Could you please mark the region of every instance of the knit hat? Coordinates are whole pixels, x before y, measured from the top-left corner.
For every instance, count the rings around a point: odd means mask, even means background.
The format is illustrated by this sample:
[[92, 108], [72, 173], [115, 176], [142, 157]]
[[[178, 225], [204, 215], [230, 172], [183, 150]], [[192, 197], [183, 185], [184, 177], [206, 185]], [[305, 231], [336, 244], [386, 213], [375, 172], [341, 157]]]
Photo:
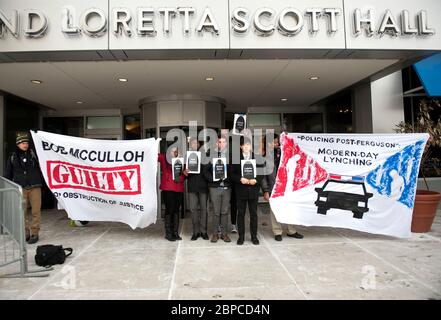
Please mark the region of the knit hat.
[[29, 136], [27, 133], [18, 133], [16, 137], [16, 145], [17, 145], [24, 142], [28, 142], [30, 141]]

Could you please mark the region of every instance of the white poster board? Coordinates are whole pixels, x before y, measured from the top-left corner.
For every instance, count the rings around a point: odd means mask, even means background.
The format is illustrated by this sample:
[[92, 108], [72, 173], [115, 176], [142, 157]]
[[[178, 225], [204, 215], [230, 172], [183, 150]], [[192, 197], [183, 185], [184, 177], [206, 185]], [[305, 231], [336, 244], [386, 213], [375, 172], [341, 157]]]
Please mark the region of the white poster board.
[[181, 182], [179, 180], [184, 168], [183, 169], [184, 163], [184, 159], [182, 158], [172, 158], [172, 175], [173, 181], [177, 182]]
[[255, 159], [251, 159], [247, 160], [242, 159], [241, 162], [241, 175], [243, 178], [250, 179], [255, 179], [256, 177], [256, 161]]
[[224, 157], [220, 158], [213, 158], [212, 166], [213, 176], [213, 181], [217, 181], [224, 180], [227, 178], [227, 164], [226, 159], [227, 158]]
[[189, 151], [187, 152], [186, 163], [186, 168], [188, 171], [188, 173], [195, 174], [200, 174], [201, 164], [201, 152], [197, 151]]
[[236, 135], [243, 135], [243, 131], [247, 128], [247, 116], [244, 114], [235, 114], [234, 117], [233, 130], [233, 134]]

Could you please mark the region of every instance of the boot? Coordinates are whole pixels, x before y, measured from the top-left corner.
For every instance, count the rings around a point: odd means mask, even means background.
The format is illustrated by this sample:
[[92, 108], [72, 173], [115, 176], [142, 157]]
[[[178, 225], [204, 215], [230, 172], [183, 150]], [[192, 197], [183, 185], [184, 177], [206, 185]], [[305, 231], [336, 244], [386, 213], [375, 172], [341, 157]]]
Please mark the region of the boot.
[[179, 228], [179, 213], [175, 213], [177, 214], [174, 214], [173, 225], [173, 235], [176, 241], [177, 240], [182, 240], [182, 238], [180, 237], [178, 232]]
[[29, 240], [28, 243], [29, 244], [34, 244], [38, 242], [39, 238], [39, 236], [37, 235], [31, 235]]
[[174, 241], [176, 240], [173, 235], [172, 224], [172, 216], [168, 214], [168, 215], [166, 214], [164, 218], [165, 234], [165, 238], [170, 241]]

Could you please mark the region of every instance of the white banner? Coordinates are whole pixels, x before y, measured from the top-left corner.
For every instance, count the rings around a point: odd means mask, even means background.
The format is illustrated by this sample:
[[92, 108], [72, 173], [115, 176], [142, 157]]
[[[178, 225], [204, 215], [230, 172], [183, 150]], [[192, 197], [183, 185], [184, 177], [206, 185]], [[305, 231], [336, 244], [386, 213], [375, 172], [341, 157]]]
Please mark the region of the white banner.
[[84, 221], [110, 221], [126, 223], [133, 229], [146, 227], [151, 224], [156, 222], [157, 214], [157, 193], [156, 183], [158, 146], [159, 140], [151, 139], [126, 141], [98, 140], [73, 137], [39, 131], [32, 134], [43, 175], [47, 184], [63, 208], [67, 211], [69, 218]]
[[310, 226], [325, 226], [347, 228], [371, 233], [402, 237], [409, 237], [420, 162], [429, 134], [389, 134], [379, 135], [357, 134], [312, 134], [290, 133], [281, 135], [281, 147], [282, 153], [276, 182], [271, 195], [270, 204], [278, 222], [283, 223]]

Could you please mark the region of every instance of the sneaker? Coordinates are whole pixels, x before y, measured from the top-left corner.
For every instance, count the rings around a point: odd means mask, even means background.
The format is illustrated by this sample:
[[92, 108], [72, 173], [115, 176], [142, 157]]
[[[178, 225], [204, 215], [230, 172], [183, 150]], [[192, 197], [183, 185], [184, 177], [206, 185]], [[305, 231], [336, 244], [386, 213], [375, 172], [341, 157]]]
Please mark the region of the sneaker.
[[29, 244], [33, 244], [37, 243], [39, 239], [38, 235], [31, 235], [29, 240], [28, 243]]
[[209, 237], [207, 233], [205, 233], [200, 236], [205, 240], [209, 240]]
[[275, 235], [275, 240], [278, 241], [282, 241], [282, 235]]
[[231, 242], [231, 240], [227, 234], [224, 234], [222, 238], [224, 242]]
[[297, 232], [293, 234], [287, 234], [288, 237], [290, 237], [298, 239], [302, 239], [304, 236], [301, 234]]
[[200, 235], [199, 233], [197, 234], [193, 234], [191, 238], [191, 241], [194, 241], [198, 239]]
[[216, 233], [215, 232], [212, 236], [211, 241], [212, 243], [216, 243], [218, 240], [219, 239], [219, 235]]
[[237, 229], [235, 224], [233, 224], [231, 230], [232, 233], [237, 233]]
[[260, 242], [259, 242], [258, 238], [252, 238], [252, 241], [253, 245], [259, 245]]
[[244, 243], [244, 239], [243, 238], [239, 238], [237, 241], [237, 245], [243, 245]]

